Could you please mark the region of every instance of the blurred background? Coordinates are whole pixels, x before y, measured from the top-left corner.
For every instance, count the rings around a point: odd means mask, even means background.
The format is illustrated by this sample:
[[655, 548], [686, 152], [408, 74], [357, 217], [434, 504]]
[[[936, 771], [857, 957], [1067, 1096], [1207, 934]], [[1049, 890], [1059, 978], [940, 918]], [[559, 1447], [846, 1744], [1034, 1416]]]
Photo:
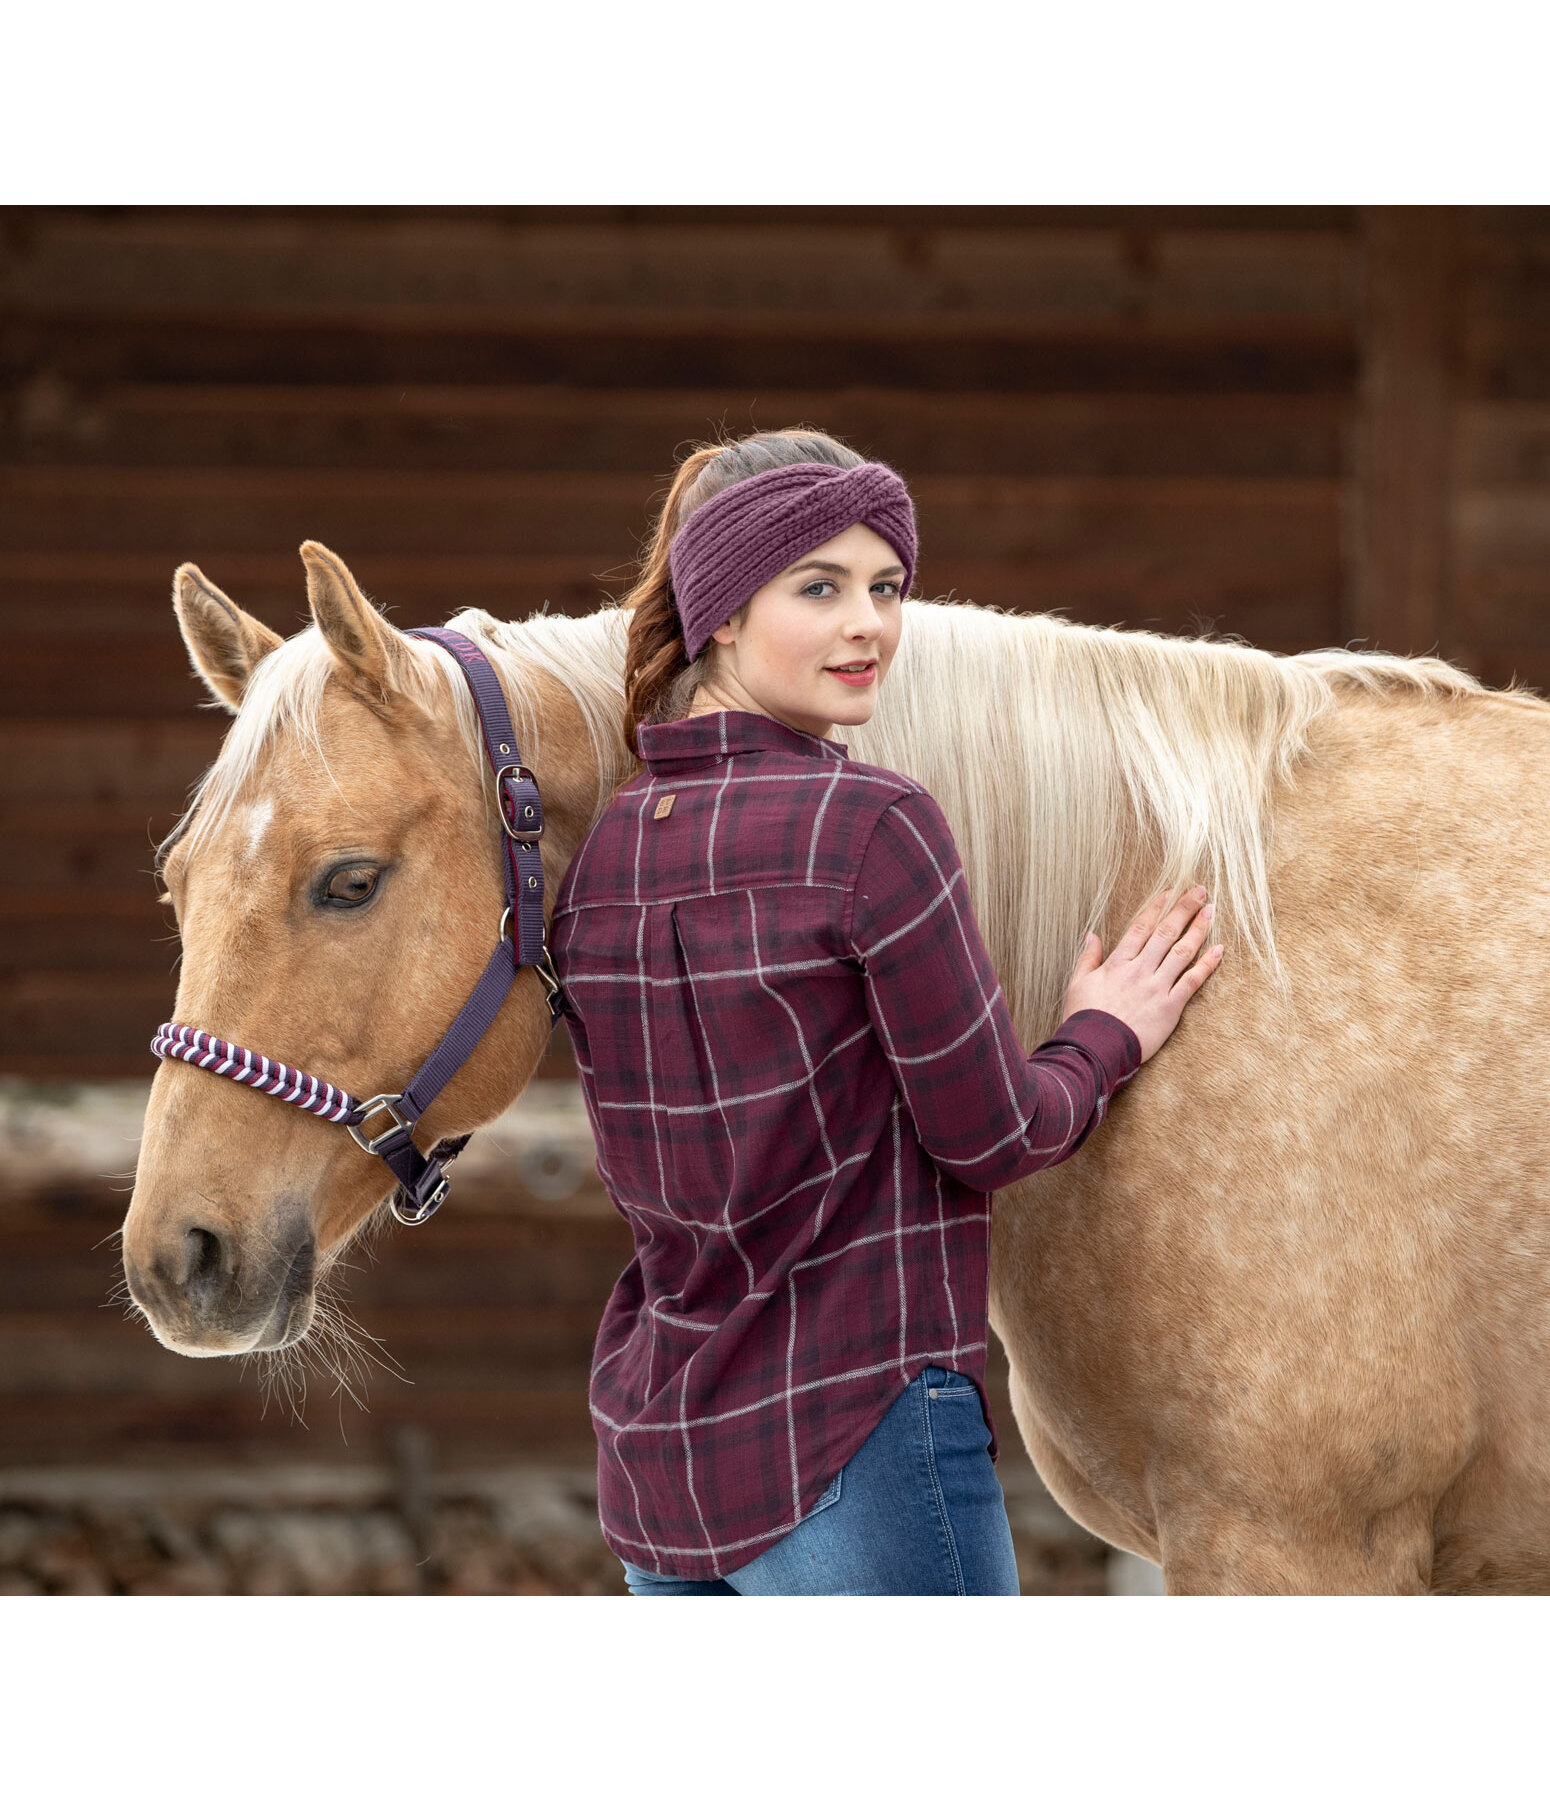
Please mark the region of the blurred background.
[[[1348, 643], [1446, 656], [1494, 684], [1550, 682], [1550, 209], [589, 208], [0, 210], [0, 1563], [0, 1592], [622, 1592], [596, 1529], [586, 1377], [594, 1327], [630, 1242], [600, 1187], [563, 1030], [527, 1096], [459, 1163], [452, 1202], [426, 1232], [391, 1231], [349, 1277], [346, 1299], [366, 1338], [348, 1390], [319, 1368], [302, 1396], [266, 1390], [257, 1367], [172, 1356], [110, 1298], [156, 1023], [171, 1014], [176, 949], [150, 875], [152, 853], [221, 740], [172, 623], [170, 576], [185, 558], [282, 633], [304, 619], [300, 541], [324, 540], [400, 625], [438, 622], [458, 606], [589, 611], [627, 588], [633, 555], [679, 448], [710, 433], [816, 423], [904, 472], [921, 511], [920, 591], [1163, 631], [1232, 633], [1279, 652]], [[1127, 1592], [1147, 1581], [1059, 1513], [1027, 1466], [996, 1369], [1003, 1472], [1026, 1592]]]

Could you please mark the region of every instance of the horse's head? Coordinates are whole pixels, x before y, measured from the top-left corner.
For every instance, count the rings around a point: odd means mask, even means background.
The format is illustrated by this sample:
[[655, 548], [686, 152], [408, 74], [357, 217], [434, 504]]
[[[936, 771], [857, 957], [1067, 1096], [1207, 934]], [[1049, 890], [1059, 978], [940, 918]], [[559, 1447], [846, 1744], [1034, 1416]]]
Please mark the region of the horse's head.
[[[173, 605], [196, 670], [236, 719], [162, 870], [184, 945], [174, 1018], [318, 1075], [360, 1097], [400, 1090], [455, 1018], [493, 951], [504, 907], [499, 827], [461, 678], [442, 653], [391, 628], [329, 551], [303, 546], [313, 627], [284, 642], [185, 564], [176, 577]], [[395, 1187], [389, 1170], [336, 1125], [180, 1062], [164, 1061], [153, 1083], [123, 1249], [130, 1292], [164, 1345], [192, 1356], [279, 1349], [303, 1337], [313, 1319], [316, 1277]], [[415, 1132], [422, 1147], [495, 1118], [527, 1084], [551, 1028], [546, 994], [536, 971], [523, 970], [491, 1029]], [[549, 898], [596, 802], [597, 759], [562, 685], [546, 677], [516, 707], [520, 731], [543, 700], [544, 865]]]

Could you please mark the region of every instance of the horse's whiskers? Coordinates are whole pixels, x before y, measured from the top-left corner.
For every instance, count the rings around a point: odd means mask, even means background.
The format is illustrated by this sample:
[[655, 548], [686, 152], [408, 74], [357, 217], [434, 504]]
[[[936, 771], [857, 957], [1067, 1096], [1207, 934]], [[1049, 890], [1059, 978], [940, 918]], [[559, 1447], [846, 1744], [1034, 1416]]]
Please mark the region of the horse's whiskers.
[[320, 1294], [313, 1328], [319, 1332], [318, 1348], [320, 1356], [344, 1389], [366, 1411], [365, 1403], [355, 1393], [350, 1381], [359, 1381], [364, 1388], [372, 1366], [402, 1381], [409, 1381], [402, 1367], [378, 1338], [371, 1334], [347, 1313], [341, 1300], [332, 1294]]
[[307, 1395], [306, 1361], [300, 1352], [300, 1344], [276, 1350], [255, 1352], [262, 1393], [261, 1418], [267, 1417], [270, 1401], [276, 1400], [289, 1411], [294, 1422], [305, 1428], [304, 1408]]
[[351, 1266], [342, 1262], [337, 1249], [326, 1257], [314, 1298], [314, 1316], [304, 1336], [282, 1349], [254, 1352], [251, 1359], [256, 1363], [263, 1392], [263, 1417], [272, 1401], [284, 1406], [296, 1422], [305, 1425], [304, 1412], [311, 1378], [328, 1380], [332, 1393], [349, 1398], [363, 1414], [369, 1411], [367, 1392], [374, 1368], [407, 1384], [409, 1377], [380, 1340], [350, 1316], [341, 1297], [327, 1288], [328, 1279]]

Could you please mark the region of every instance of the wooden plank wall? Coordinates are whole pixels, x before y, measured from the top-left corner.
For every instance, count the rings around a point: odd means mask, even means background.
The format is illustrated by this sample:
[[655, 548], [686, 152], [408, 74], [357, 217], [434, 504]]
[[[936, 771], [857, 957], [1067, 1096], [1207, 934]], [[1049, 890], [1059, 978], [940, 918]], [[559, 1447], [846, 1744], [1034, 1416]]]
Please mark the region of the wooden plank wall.
[[623, 210], [401, 211], [11, 210], [0, 222], [0, 822], [0, 1069], [46, 1077], [144, 1073], [147, 1035], [168, 1008], [174, 947], [152, 899], [151, 852], [219, 738], [220, 718], [203, 712], [169, 615], [171, 570], [188, 557], [276, 628], [293, 629], [303, 606], [297, 543], [312, 535], [334, 546], [402, 624], [435, 620], [468, 601], [516, 617], [541, 604], [588, 610], [619, 591], [676, 446], [712, 429], [822, 422], [907, 471], [921, 499], [923, 591], [1183, 631], [1211, 626], [1284, 650], [1341, 637], [1351, 429], [1358, 395], [1361, 220], [1349, 211]]
[[1353, 532], [1349, 630], [1372, 645], [1407, 653], [1436, 650], [1498, 686], [1514, 681], [1550, 693], [1550, 209], [1379, 208], [1364, 218], [1363, 369], [1351, 492]]
[[1456, 280], [1458, 291], [1448, 342], [1449, 489], [1444, 497], [1444, 634], [1451, 632], [1457, 655], [1493, 685], [1515, 679], [1550, 693], [1550, 209], [1500, 209], [1467, 214], [1457, 223]]

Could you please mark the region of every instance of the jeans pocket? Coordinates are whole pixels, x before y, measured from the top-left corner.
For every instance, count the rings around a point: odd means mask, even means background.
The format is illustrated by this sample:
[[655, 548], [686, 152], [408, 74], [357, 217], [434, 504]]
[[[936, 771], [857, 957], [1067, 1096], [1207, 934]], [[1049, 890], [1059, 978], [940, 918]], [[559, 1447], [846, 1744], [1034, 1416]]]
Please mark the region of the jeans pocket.
[[935, 1453], [952, 1456], [976, 1453], [989, 1449], [990, 1433], [979, 1389], [971, 1378], [955, 1372], [943, 1372], [945, 1377], [939, 1384], [933, 1377], [927, 1389], [929, 1431]]
[[922, 1372], [929, 1397], [933, 1399], [969, 1396], [978, 1397], [978, 1389], [971, 1378], [956, 1371], [932, 1366]]

